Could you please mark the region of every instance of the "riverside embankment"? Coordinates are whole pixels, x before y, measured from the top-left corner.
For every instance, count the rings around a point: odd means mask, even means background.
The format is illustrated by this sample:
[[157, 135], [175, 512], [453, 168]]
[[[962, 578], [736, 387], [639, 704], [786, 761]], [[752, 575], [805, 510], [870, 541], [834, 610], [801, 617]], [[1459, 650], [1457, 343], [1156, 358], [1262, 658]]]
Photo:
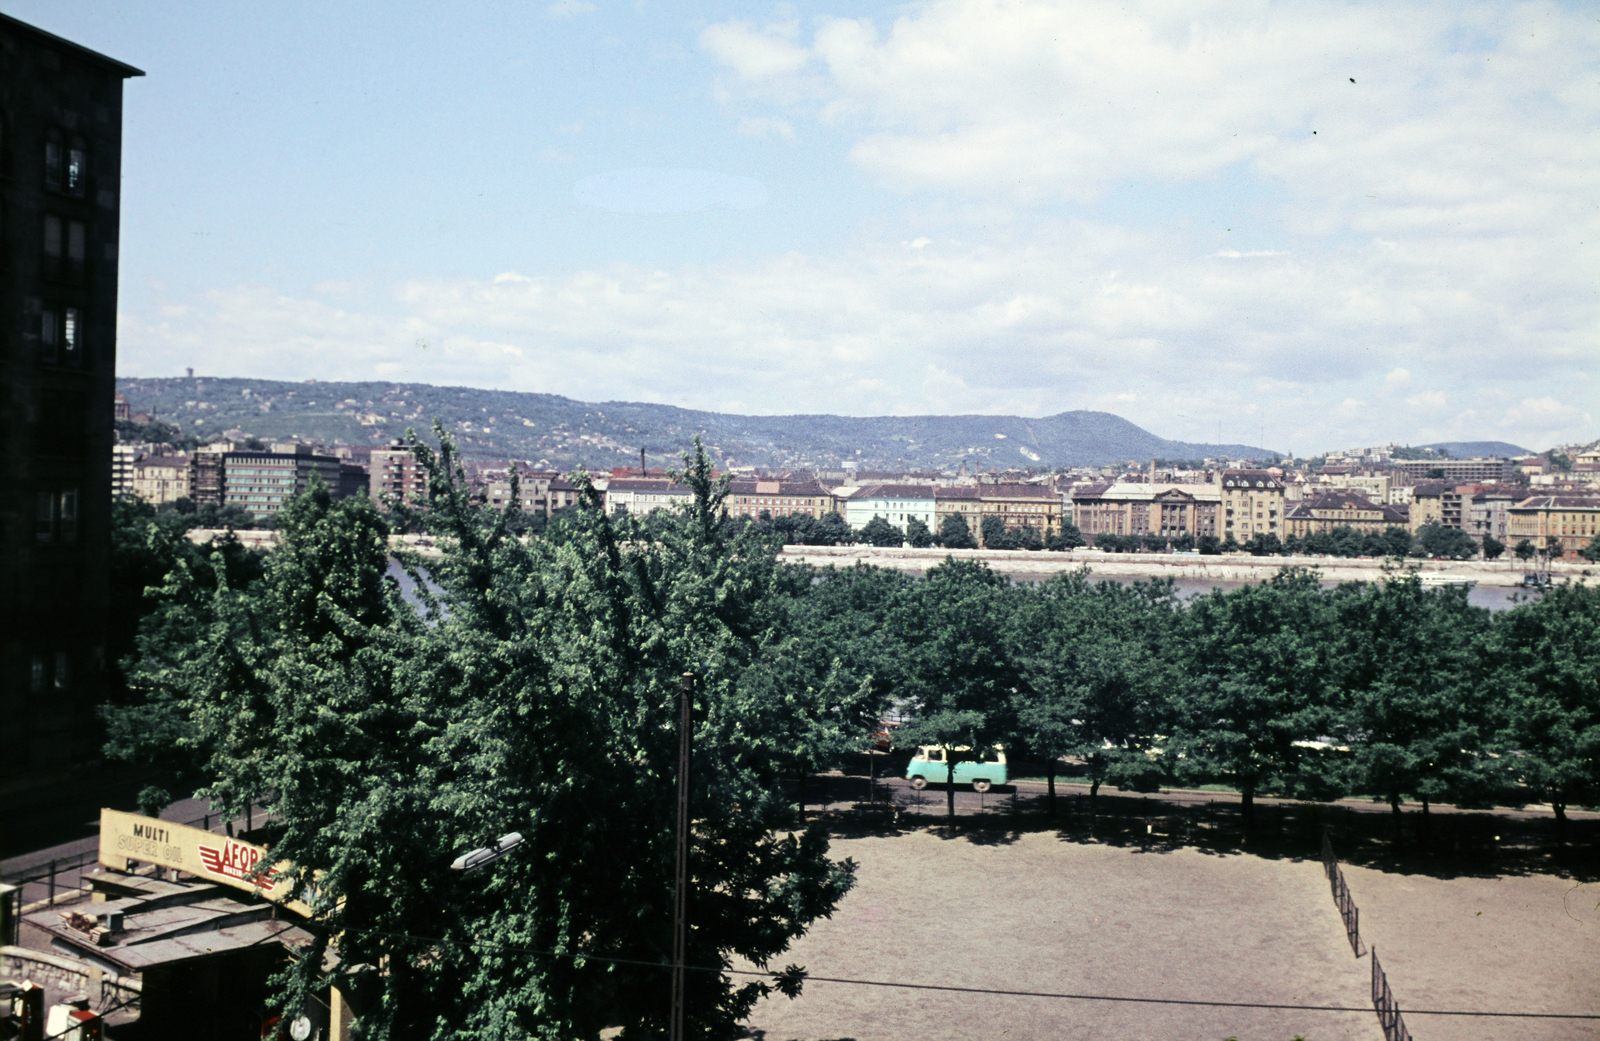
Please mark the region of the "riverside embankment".
[[[1047, 575], [1087, 567], [1095, 575], [1132, 578], [1171, 578], [1182, 581], [1241, 583], [1264, 581], [1286, 565], [1316, 569], [1326, 582], [1380, 581], [1405, 569], [1415, 569], [1425, 582], [1465, 582], [1484, 586], [1519, 587], [1533, 567], [1519, 560], [1475, 561], [1409, 560], [1398, 563], [1380, 558], [1343, 558], [1319, 556], [1279, 556], [1259, 557], [1243, 554], [1207, 556], [1185, 553], [1110, 553], [1086, 548], [1063, 552], [1012, 550], [964, 550], [896, 548], [861, 546], [786, 546], [780, 559], [823, 566], [847, 567], [860, 563], [915, 572], [925, 571], [947, 558], [980, 560], [996, 571], [1014, 575]], [[1554, 582], [1594, 581], [1600, 574], [1600, 564], [1555, 562], [1550, 569]]]

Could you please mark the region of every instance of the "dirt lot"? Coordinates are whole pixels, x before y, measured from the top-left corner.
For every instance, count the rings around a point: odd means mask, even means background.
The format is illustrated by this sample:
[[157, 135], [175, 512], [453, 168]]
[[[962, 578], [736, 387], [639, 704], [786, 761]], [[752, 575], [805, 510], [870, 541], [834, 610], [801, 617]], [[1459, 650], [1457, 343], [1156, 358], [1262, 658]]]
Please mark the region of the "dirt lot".
[[[1138, 1004], [892, 989], [812, 981], [800, 1000], [769, 999], [750, 1020], [752, 1036], [769, 1041], [838, 1039], [1105, 1038], [1373, 1039], [1382, 1039], [1369, 1000], [1369, 960], [1353, 957], [1317, 860], [1164, 847], [1160, 852], [1066, 839], [1051, 831], [1017, 833], [920, 829], [903, 834], [835, 839], [835, 853], [859, 862], [859, 884], [832, 920], [821, 923], [786, 958], [822, 976], [1064, 993], [1355, 1007], [1354, 1012]], [[1588, 1012], [1600, 1009], [1600, 892], [1549, 876], [1438, 878], [1347, 866], [1367, 942], [1376, 943], [1402, 1007]], [[1422, 1041], [1459, 1038], [1556, 1039], [1600, 1037], [1600, 1022], [1480, 1020], [1418, 1015], [1407, 1022]]]
[[[928, 830], [903, 835], [836, 840], [835, 852], [860, 863], [859, 884], [832, 920], [822, 923], [795, 948], [792, 959], [817, 975], [1022, 990], [1367, 1008], [1367, 963], [1353, 959], [1318, 863], [1178, 851], [1158, 853], [1064, 841], [1051, 834], [941, 836]], [[1374, 1014], [1140, 1004], [910, 991], [813, 982], [799, 1001], [776, 999], [759, 1008], [750, 1025], [766, 1041], [791, 1039], [987, 1039], [1160, 1038], [1320, 1039], [1381, 1037]]]
[[[1448, 1007], [1504, 1011], [1600, 1013], [1600, 886], [1544, 875], [1491, 878], [1435, 878], [1344, 866], [1346, 880], [1361, 911], [1362, 936], [1377, 950], [1402, 1010]], [[1600, 1037], [1600, 1021], [1476, 1019], [1408, 1014], [1407, 1027], [1423, 1041], [1538, 1041]]]

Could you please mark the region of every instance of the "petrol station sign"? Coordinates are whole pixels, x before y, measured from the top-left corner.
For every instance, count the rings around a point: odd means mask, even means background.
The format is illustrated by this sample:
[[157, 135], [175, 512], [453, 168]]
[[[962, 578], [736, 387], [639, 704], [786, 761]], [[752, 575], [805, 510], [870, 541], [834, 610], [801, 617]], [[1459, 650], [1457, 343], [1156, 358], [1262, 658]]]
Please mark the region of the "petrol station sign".
[[100, 864], [124, 870], [129, 859], [176, 869], [201, 879], [260, 894], [264, 898], [307, 916], [312, 912], [301, 900], [291, 898], [294, 886], [292, 866], [288, 862], [270, 863], [266, 848], [193, 827], [121, 811], [102, 809], [98, 858]]

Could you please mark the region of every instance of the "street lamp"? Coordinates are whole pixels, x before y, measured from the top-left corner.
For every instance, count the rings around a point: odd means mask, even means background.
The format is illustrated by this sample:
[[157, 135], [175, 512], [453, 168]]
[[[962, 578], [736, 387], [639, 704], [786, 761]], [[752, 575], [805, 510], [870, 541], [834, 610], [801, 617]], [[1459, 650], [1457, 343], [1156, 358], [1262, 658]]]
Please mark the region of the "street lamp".
[[451, 869], [470, 874], [480, 870], [508, 853], [523, 841], [523, 836], [519, 833], [513, 832], [500, 836], [491, 846], [474, 849], [459, 857], [450, 865]]

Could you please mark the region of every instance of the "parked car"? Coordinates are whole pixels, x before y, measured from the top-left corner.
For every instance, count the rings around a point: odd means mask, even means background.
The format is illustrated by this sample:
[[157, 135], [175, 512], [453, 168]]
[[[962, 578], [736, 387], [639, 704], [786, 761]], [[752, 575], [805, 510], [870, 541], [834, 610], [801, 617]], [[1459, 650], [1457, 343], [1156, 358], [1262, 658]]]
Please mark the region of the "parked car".
[[[1005, 752], [1000, 746], [976, 751], [966, 746], [958, 746], [948, 751], [953, 764], [953, 778], [955, 784], [970, 784], [977, 792], [986, 792], [995, 784], [1008, 784], [1009, 776]], [[946, 783], [951, 779], [950, 764], [946, 762], [946, 748], [936, 745], [920, 746], [917, 753], [908, 764], [906, 776], [914, 789], [923, 789], [930, 783]]]

